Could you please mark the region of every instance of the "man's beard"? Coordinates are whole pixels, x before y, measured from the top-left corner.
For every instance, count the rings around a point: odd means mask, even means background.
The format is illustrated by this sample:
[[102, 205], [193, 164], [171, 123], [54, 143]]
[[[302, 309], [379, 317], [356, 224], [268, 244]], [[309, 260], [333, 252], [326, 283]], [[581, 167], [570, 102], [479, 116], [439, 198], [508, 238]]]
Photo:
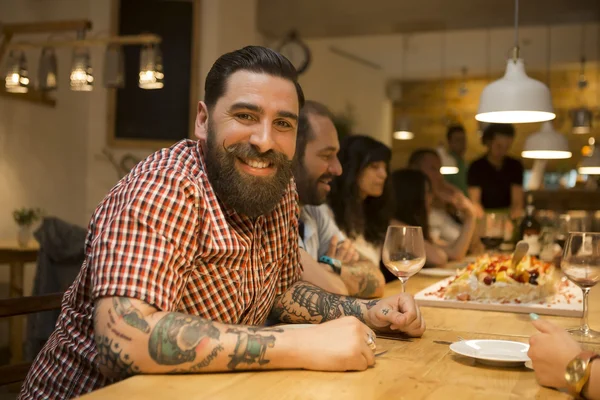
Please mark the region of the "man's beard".
[[327, 173], [316, 178], [310, 177], [301, 161], [296, 161], [294, 168], [294, 175], [301, 205], [322, 205], [327, 199], [327, 193], [319, 193], [319, 181], [325, 179], [330, 180], [334, 178], [334, 176]]
[[[270, 150], [262, 154], [254, 146], [248, 143], [239, 143], [232, 145], [225, 149], [222, 144], [216, 143], [215, 133], [209, 125], [209, 131], [207, 137], [207, 150], [205, 155], [206, 171], [210, 182], [218, 197], [226, 204], [240, 214], [253, 218], [270, 213], [281, 200], [290, 182], [292, 175], [291, 161], [283, 154]], [[270, 163], [276, 170], [275, 175], [268, 177], [255, 176], [241, 172], [235, 165], [237, 157], [243, 160], [250, 159]]]

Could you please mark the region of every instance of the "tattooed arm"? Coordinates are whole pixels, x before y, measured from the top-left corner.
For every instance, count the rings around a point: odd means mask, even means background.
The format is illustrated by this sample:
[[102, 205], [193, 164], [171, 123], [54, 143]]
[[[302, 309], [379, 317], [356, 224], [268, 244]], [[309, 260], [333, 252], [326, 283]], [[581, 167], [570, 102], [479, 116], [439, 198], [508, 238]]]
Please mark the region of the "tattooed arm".
[[350, 296], [362, 298], [374, 298], [383, 296], [385, 283], [385, 279], [378, 266], [370, 261], [362, 259], [356, 262], [345, 264], [342, 268], [341, 278], [348, 290]]
[[300, 368], [304, 367], [296, 357], [298, 347], [298, 335], [280, 328], [268, 328], [228, 325], [218, 323], [195, 316], [173, 312], [159, 312], [153, 307], [139, 300], [122, 297], [113, 297], [96, 300], [94, 312], [94, 332], [97, 350], [96, 364], [104, 375], [113, 378], [121, 378], [139, 373], [187, 373], [266, 368]]
[[318, 324], [351, 315], [371, 328], [380, 331], [400, 331], [412, 336], [421, 336], [425, 329], [425, 323], [413, 298], [407, 294], [402, 294], [378, 300], [363, 300], [329, 293], [309, 283], [300, 281], [291, 286], [286, 292], [277, 297], [271, 312], [271, 318], [287, 323], [309, 323]]

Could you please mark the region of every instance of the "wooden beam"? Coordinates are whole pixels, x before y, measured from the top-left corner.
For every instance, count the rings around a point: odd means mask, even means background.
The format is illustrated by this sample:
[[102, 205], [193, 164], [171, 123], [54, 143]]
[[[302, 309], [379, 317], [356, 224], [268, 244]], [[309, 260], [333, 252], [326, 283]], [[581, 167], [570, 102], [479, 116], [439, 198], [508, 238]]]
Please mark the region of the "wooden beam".
[[48, 97], [46, 93], [30, 88], [27, 93], [14, 93], [6, 92], [3, 87], [0, 87], [0, 96], [18, 100], [26, 101], [49, 107], [56, 107], [56, 100], [52, 98]]
[[12, 298], [0, 299], [0, 318], [10, 317], [18, 315], [22, 315], [40, 312], [60, 309], [64, 292], [44, 295]]
[[12, 365], [6, 365], [0, 367], [0, 386], [3, 386], [24, 381], [30, 368], [32, 363], [29, 362]]
[[128, 45], [159, 44], [163, 40], [160, 36], [153, 34], [140, 34], [136, 35], [99, 37], [81, 40], [52, 41], [30, 42], [22, 42], [10, 44], [8, 47], [11, 49], [16, 49], [23, 50], [35, 48], [48, 47], [56, 48], [61, 47], [86, 47], [111, 44]]
[[25, 23], [5, 24], [2, 29], [4, 34], [27, 34], [46, 33], [70, 31], [92, 30], [92, 23], [88, 20], [67, 20], [65, 21], [35, 22], [31, 23]]

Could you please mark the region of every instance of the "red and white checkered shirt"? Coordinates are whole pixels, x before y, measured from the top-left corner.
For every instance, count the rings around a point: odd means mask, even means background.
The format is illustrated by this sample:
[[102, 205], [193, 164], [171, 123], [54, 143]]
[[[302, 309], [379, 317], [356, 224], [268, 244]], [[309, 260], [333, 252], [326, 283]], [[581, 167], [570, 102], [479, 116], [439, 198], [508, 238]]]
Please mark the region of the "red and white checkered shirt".
[[91, 220], [85, 246], [86, 256], [79, 275], [64, 296], [61, 313], [54, 332], [34, 362], [20, 393], [20, 399], [68, 399], [115, 382], [101, 374], [95, 363], [97, 354], [94, 338], [92, 315], [95, 300], [107, 296], [120, 296], [139, 299], [161, 310], [182, 312], [225, 323], [255, 325], [264, 324], [277, 295], [281, 294], [299, 278], [301, 273], [297, 247], [298, 217], [297, 194], [292, 180], [279, 205], [270, 213], [253, 220], [238, 214], [217, 199], [205, 172], [202, 148], [199, 142], [184, 140], [167, 149], [155, 153], [139, 164], [113, 188], [96, 210]]

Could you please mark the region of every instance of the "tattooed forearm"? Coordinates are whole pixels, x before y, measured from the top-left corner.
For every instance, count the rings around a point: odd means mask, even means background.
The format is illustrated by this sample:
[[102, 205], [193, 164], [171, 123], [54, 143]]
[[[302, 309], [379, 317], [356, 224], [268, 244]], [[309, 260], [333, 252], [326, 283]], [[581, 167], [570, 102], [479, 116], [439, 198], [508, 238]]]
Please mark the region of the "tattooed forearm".
[[118, 316], [124, 320], [127, 324], [145, 333], [150, 333], [150, 328], [148, 324], [144, 319], [143, 315], [138, 309], [134, 307], [129, 299], [125, 297], [113, 297], [113, 306]]
[[369, 298], [381, 296], [383, 291], [383, 287], [385, 284], [385, 280], [381, 272], [373, 263], [363, 260], [343, 267], [341, 277], [348, 289], [351, 296], [354, 296], [362, 298]]
[[186, 362], [194, 361], [196, 356], [196, 352], [206, 346], [211, 339], [219, 339], [220, 331], [214, 326], [212, 321], [207, 320], [183, 314], [169, 313], [164, 316], [156, 325], [152, 331], [149, 341], [148, 349], [151, 356], [158, 364], [167, 365], [177, 365]]
[[124, 378], [135, 374], [139, 372], [139, 368], [135, 366], [128, 354], [124, 354], [121, 345], [117, 341], [101, 335], [95, 337], [97, 353], [97, 363], [100, 370], [105, 376], [112, 378]]
[[350, 297], [342, 296], [326, 292], [319, 288], [305, 282], [299, 282], [294, 285], [285, 293], [277, 298], [274, 304], [270, 317], [286, 323], [319, 323], [324, 322], [344, 316], [353, 316], [365, 323], [365, 313], [376, 305], [378, 301], [374, 300], [366, 302]]
[[[232, 327], [225, 332], [235, 334], [238, 336], [236, 345], [233, 353], [229, 356], [231, 359], [227, 366], [229, 369], [234, 370], [241, 364], [245, 364], [250, 365], [256, 363], [261, 366], [269, 363], [269, 360], [265, 358], [266, 349], [274, 347], [276, 339], [274, 335], [265, 336], [258, 334], [249, 333]], [[256, 332], [260, 331], [260, 329], [254, 329], [250, 328], [249, 331]]]
[[188, 369], [176, 369], [168, 373], [192, 373], [197, 372], [203, 368], [209, 366], [212, 361], [217, 357], [218, 353], [225, 349], [220, 344], [212, 350], [202, 361]]

